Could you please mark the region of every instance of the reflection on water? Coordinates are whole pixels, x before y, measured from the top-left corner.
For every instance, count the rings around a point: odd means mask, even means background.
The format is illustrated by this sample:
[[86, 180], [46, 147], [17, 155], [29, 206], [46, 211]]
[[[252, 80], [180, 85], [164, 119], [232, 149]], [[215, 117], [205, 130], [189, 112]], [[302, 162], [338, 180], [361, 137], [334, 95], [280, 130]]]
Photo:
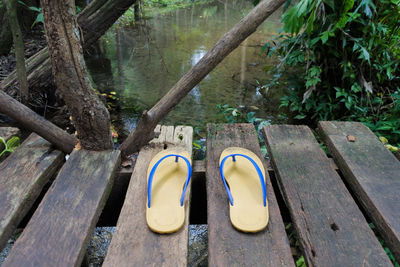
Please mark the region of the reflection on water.
[[[149, 109], [193, 66], [202, 58], [205, 54], [223, 35], [227, 31], [253, 8], [251, 1], [227, 0], [200, 5], [192, 5], [191, 7], [157, 15], [150, 19], [141, 22], [135, 27], [120, 27], [111, 29], [102, 40], [106, 56], [111, 62], [111, 69], [112, 75], [98, 64], [88, 64], [93, 79], [99, 89], [99, 83], [108, 84], [113, 79], [113, 88], [109, 89], [115, 91], [121, 96], [122, 103], [121, 116], [126, 130], [131, 130], [135, 125], [138, 118], [137, 107], [141, 109]], [[216, 104], [228, 104], [236, 107], [241, 105], [258, 107], [257, 116], [262, 117], [273, 118], [277, 111], [279, 93], [266, 97], [257, 87], [270, 79], [263, 68], [268, 65], [275, 65], [275, 60], [266, 58], [261, 53], [261, 46], [275, 34], [280, 27], [281, 10], [274, 14], [251, 36], [239, 47], [228, 56], [219, 66], [203, 79], [165, 119], [163, 123], [176, 125], [181, 124], [187, 124], [195, 126], [204, 126], [206, 122], [216, 122]], [[93, 56], [89, 61], [94, 60]]]

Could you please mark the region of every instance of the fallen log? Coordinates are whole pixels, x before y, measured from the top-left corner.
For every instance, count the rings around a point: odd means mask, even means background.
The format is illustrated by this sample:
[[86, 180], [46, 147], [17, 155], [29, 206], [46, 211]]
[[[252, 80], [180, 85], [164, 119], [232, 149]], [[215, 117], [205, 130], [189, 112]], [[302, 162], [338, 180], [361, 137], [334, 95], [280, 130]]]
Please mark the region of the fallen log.
[[215, 46], [204, 55], [202, 59], [173, 86], [164, 97], [157, 102], [150, 110], [144, 112], [135, 129], [121, 145], [119, 149], [125, 157], [139, 150], [144, 145], [150, 141], [153, 137], [153, 131], [156, 126], [168, 113], [172, 109], [210, 72], [231, 52], [237, 47], [250, 35], [254, 32], [261, 23], [283, 4], [287, 0], [263, 0], [244, 18], [239, 22], [217, 42]]
[[56, 146], [57, 148], [66, 153], [71, 153], [74, 147], [74, 137], [50, 122], [37, 114], [24, 105], [19, 102], [2, 91], [0, 91], [0, 113], [6, 114], [6, 115], [20, 123], [26, 128], [36, 133], [41, 136], [48, 141]]
[[[78, 22], [83, 38], [82, 44], [84, 49], [87, 48], [99, 39], [114, 23], [136, 0], [94, 0], [78, 15]], [[28, 82], [31, 88], [40, 87], [47, 87], [52, 81], [51, 64], [49, 59], [48, 48], [46, 47], [29, 58], [26, 62], [26, 67], [28, 79]], [[16, 71], [12, 71], [0, 84], [0, 89], [6, 91], [12, 87], [16, 83], [17, 79]]]

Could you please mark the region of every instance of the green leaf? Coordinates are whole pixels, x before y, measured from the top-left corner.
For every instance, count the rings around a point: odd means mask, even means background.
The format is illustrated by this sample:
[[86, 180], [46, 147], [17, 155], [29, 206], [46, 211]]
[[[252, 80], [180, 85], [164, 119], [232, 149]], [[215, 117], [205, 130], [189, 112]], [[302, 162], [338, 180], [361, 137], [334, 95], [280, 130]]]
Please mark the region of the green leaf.
[[370, 59], [370, 55], [368, 51], [362, 46], [360, 46], [361, 50], [362, 50], [362, 54], [365, 60], [366, 59], [369, 63]]
[[0, 142], [2, 142], [6, 148], [7, 145], [6, 142], [3, 137], [0, 137]]
[[43, 23], [44, 22], [43, 13], [42, 13], [38, 14], [38, 15], [36, 19], [37, 22], [39, 23]]
[[41, 8], [35, 7], [36, 6], [31, 6], [27, 8], [30, 8], [28, 9], [36, 12], [41, 12]]
[[378, 131], [386, 131], [391, 130], [394, 128], [392, 126], [386, 125], [385, 126], [381, 126], [376, 129]]
[[201, 149], [201, 145], [200, 145], [195, 142], [193, 142], [193, 147], [200, 149]]
[[325, 44], [327, 41], [329, 37], [329, 32], [326, 32], [322, 33], [322, 34], [320, 38], [323, 44]]
[[23, 5], [27, 7], [28, 7], [23, 1], [19, 0], [18, 1], [18, 3]]
[[303, 256], [301, 256], [296, 262], [296, 267], [306, 267], [305, 261]]
[[305, 118], [307, 116], [303, 114], [300, 114], [296, 116], [295, 115], [294, 119], [300, 120]]
[[9, 152], [13, 152], [20, 144], [20, 138], [16, 136], [11, 137], [7, 142], [6, 145], [7, 145], [7, 149], [11, 151]]

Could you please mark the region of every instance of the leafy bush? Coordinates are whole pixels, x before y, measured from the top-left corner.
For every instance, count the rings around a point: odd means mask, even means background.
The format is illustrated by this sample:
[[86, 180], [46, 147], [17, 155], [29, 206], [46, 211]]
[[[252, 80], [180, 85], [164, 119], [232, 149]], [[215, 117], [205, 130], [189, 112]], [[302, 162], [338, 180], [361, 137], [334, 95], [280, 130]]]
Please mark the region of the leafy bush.
[[363, 122], [379, 135], [385, 136], [391, 143], [400, 144], [400, 73], [399, 69], [400, 51], [400, 0], [300, 0], [283, 14], [283, 33], [273, 42], [267, 43], [264, 47], [268, 55], [279, 55], [281, 59], [280, 64], [272, 70], [277, 78], [267, 86], [272, 86], [279, 81], [282, 73], [292, 72], [296, 74], [297, 80], [290, 88], [286, 96], [281, 99], [281, 106], [286, 107], [295, 114], [295, 119], [330, 120], [338, 119], [343, 120], [354, 120]]

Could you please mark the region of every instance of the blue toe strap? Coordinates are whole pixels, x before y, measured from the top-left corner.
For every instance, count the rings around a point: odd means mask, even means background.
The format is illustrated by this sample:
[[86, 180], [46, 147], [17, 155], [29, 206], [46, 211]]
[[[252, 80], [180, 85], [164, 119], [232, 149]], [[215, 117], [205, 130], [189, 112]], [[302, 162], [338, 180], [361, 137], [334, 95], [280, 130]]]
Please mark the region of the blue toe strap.
[[180, 155], [174, 154], [170, 154], [163, 157], [155, 163], [155, 164], [151, 170], [148, 181], [148, 208], [150, 208], [151, 204], [151, 193], [152, 183], [155, 171], [159, 164], [165, 159], [169, 157], [176, 157], [175, 161], [176, 163], [178, 162], [178, 158], [182, 158], [186, 163], [188, 168], [188, 174], [184, 187], [182, 195], [180, 201], [180, 205], [183, 206], [184, 198], [187, 187], [191, 177], [192, 169], [191, 165], [188, 159]]
[[231, 156], [234, 163], [236, 161], [235, 157], [238, 156], [243, 157], [249, 160], [253, 165], [256, 169], [259, 176], [263, 193], [263, 200], [264, 208], [266, 205], [266, 186], [264, 176], [261, 170], [257, 164], [253, 159], [246, 155], [240, 154], [230, 154], [222, 159], [220, 166], [220, 173], [221, 177], [226, 189], [230, 203], [233, 207], [233, 198], [230, 190], [228, 186], [225, 178], [223, 172], [223, 167], [226, 160]]

